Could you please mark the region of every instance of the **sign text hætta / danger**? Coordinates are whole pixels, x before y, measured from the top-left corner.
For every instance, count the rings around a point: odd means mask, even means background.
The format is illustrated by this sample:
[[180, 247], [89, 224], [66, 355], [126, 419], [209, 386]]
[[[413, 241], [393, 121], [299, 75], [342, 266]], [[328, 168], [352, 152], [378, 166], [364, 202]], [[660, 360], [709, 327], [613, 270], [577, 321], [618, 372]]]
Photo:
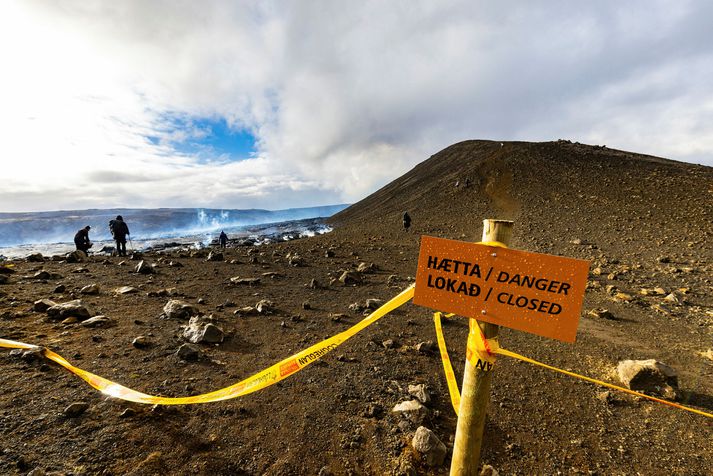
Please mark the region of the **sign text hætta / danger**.
[[479, 319], [501, 325], [567, 341], [574, 341], [585, 288], [589, 265], [586, 261], [443, 239], [423, 236], [422, 241], [414, 303]]

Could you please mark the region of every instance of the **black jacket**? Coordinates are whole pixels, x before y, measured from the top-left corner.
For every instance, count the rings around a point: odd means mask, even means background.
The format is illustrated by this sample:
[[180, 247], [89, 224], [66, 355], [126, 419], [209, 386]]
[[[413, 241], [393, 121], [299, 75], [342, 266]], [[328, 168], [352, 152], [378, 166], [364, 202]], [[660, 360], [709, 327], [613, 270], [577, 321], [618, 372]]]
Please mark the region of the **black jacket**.
[[130, 234], [127, 224], [122, 220], [111, 220], [109, 224], [110, 231], [114, 237], [114, 239], [118, 240], [125, 239], [126, 235]]

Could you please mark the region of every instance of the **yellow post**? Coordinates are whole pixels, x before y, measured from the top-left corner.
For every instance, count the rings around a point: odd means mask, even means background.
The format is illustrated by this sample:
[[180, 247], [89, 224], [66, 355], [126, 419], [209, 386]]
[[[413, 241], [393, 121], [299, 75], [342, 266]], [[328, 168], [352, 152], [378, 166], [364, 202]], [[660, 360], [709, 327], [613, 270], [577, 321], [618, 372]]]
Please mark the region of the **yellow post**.
[[[450, 471], [450, 476], [473, 476], [477, 474], [480, 458], [480, 454], [487, 407], [489, 401], [492, 370], [485, 370], [475, 367], [466, 359], [462, 386], [460, 406]], [[513, 222], [505, 220], [485, 219], [482, 237], [482, 241], [497, 241], [509, 246]], [[499, 328], [496, 324], [480, 323], [480, 327], [487, 339], [497, 337]]]

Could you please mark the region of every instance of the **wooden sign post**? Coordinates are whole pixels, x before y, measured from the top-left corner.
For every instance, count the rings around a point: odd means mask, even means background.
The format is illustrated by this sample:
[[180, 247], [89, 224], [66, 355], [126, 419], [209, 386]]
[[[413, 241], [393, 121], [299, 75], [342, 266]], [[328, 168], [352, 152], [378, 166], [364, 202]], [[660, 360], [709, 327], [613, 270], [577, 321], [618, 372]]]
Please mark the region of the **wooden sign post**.
[[[476, 475], [479, 464], [487, 406], [489, 401], [492, 372], [474, 367], [466, 360], [463, 379], [459, 412], [451, 465], [450, 474], [459, 476]], [[482, 237], [482, 241], [497, 241], [509, 246], [513, 222], [503, 220], [485, 219]], [[481, 329], [487, 339], [498, 337], [499, 326], [485, 322], [480, 324]]]

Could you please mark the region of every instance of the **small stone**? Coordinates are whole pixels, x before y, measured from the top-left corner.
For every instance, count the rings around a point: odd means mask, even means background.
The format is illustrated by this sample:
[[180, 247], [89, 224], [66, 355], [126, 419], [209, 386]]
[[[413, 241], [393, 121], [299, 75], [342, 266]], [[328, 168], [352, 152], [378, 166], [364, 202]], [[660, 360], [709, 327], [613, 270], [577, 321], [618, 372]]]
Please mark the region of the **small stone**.
[[308, 286], [308, 287], [312, 289], [320, 289], [321, 287], [317, 280], [312, 278]]
[[138, 289], [131, 286], [125, 286], [114, 289], [113, 293], [117, 295], [121, 295], [128, 294], [137, 293]]
[[633, 298], [633, 296], [627, 293], [619, 292], [614, 295], [614, 299], [618, 301], [630, 302]]
[[362, 280], [361, 276], [359, 273], [351, 271], [344, 271], [338, 280], [346, 286], [349, 285], [356, 285], [361, 284]]
[[479, 476], [499, 476], [499, 473], [493, 466], [485, 464], [482, 468]]
[[416, 431], [412, 441], [412, 448], [422, 455], [427, 465], [433, 467], [439, 466], [443, 464], [447, 451], [446, 447], [431, 430], [421, 425]]
[[84, 262], [88, 260], [88, 255], [84, 252], [80, 250], [76, 250], [71, 252], [66, 255], [65, 259], [67, 263], [80, 263]]
[[677, 395], [678, 383], [676, 371], [667, 365], [652, 359], [646, 360], [626, 360], [618, 362], [617, 371], [619, 378], [629, 389], [649, 394], [658, 395], [668, 399], [676, 399]]
[[260, 278], [247, 278], [233, 277], [229, 279], [231, 283], [237, 285], [249, 285], [247, 286], [259, 285], [261, 280]]
[[135, 269], [135, 272], [141, 274], [151, 274], [155, 273], [155, 270], [153, 265], [144, 260], [140, 260]]
[[206, 259], [206, 261], [224, 261], [224, 257], [223, 253], [215, 251], [210, 251]]
[[570, 244], [577, 245], [582, 245], [583, 243], [581, 239], [577, 238], [576, 238], [572, 240], [571, 239]]
[[85, 402], [75, 402], [65, 408], [63, 412], [65, 416], [72, 418], [77, 417], [84, 413], [89, 407], [89, 404]]
[[198, 361], [201, 355], [201, 350], [196, 346], [191, 344], [185, 343], [180, 346], [175, 354], [181, 359], [187, 361]]
[[330, 249], [327, 249], [325, 252], [324, 256], [327, 258], [331, 258], [335, 256], [335, 254], [334, 250]]
[[142, 335], [137, 337], [132, 341], [132, 345], [137, 348], [143, 348], [147, 347], [150, 343], [148, 338]]
[[357, 268], [357, 272], [362, 273], [371, 273], [375, 271], [377, 267], [374, 263], [369, 264], [365, 262], [361, 262], [358, 266]]
[[678, 296], [674, 293], [673, 292], [666, 295], [663, 299], [663, 300], [669, 303], [675, 304], [679, 304], [681, 301]]
[[259, 301], [255, 306], [256, 311], [261, 314], [266, 314], [271, 313], [274, 308], [272, 301], [264, 299], [264, 300]]
[[38, 280], [45, 280], [50, 279], [51, 275], [50, 273], [44, 270], [40, 270], [35, 273], [31, 278], [31, 279]]
[[383, 300], [374, 298], [371, 298], [366, 300], [365, 304], [365, 308], [374, 310], [377, 309], [383, 305]]
[[302, 303], [302, 308], [305, 310], [310, 310], [311, 308], [311, 304], [307, 301], [306, 301]]
[[48, 299], [40, 299], [42, 300], [38, 300], [33, 303], [33, 311], [38, 312], [46, 312], [49, 308], [57, 305], [57, 303]]
[[421, 424], [428, 414], [428, 409], [416, 400], [408, 400], [400, 403], [394, 406], [391, 413], [397, 413], [401, 415], [405, 418], [417, 424]]
[[180, 300], [171, 299], [165, 304], [163, 310], [164, 315], [169, 319], [186, 319], [199, 313], [199, 309], [192, 305]]
[[608, 310], [603, 308], [597, 308], [590, 310], [587, 314], [588, 316], [599, 319], [616, 320], [615, 316]]
[[653, 290], [655, 294], [660, 295], [665, 295], [666, 293], [666, 291], [661, 287], [657, 287]]
[[94, 283], [89, 285], [88, 285], [81, 288], [80, 293], [80, 294], [91, 295], [98, 295], [100, 292], [100, 288], [98, 284]]
[[82, 322], [81, 325], [84, 327], [92, 328], [101, 327], [109, 327], [113, 322], [111, 319], [103, 315], [99, 315], [94, 317], [93, 317]]
[[383, 408], [381, 405], [374, 403], [370, 403], [366, 408], [362, 416], [369, 418], [380, 418], [383, 413]]
[[224, 339], [224, 331], [211, 322], [212, 318], [211, 316], [194, 316], [189, 320], [189, 324], [184, 330], [183, 337], [190, 342], [195, 344], [200, 343], [221, 343]]
[[388, 339], [384, 341], [383, 340], [382, 345], [383, 347], [388, 349], [393, 348], [395, 344], [393, 340], [392, 339]]
[[66, 286], [63, 284], [59, 284], [54, 288], [53, 293], [58, 293], [56, 294], [64, 293], [66, 289]]
[[196, 302], [196, 303], [200, 305], [205, 304], [205, 302], [206, 302], [204, 298], [198, 298]]
[[134, 416], [137, 414], [136, 410], [135, 410], [131, 408], [125, 408], [123, 412], [118, 416], [121, 418], [126, 418]]
[[92, 308], [80, 300], [73, 300], [64, 303], [58, 304], [47, 309], [47, 312], [50, 318], [58, 320], [72, 316], [76, 317], [80, 320], [88, 319], [96, 314]]
[[300, 256], [296, 254], [292, 254], [294, 255], [288, 255], [288, 264], [291, 266], [298, 267], [305, 266], [305, 260]]
[[421, 342], [416, 345], [415, 348], [417, 352], [427, 354], [432, 353], [434, 350], [434, 343], [430, 341], [424, 341], [426, 342]]
[[412, 396], [418, 399], [421, 403], [426, 404], [430, 402], [430, 396], [426, 388], [425, 384], [419, 384], [415, 385], [408, 385], [408, 393]]
[[26, 257], [26, 261], [29, 262], [44, 262], [45, 260], [44, 256], [40, 253], [35, 253]]

